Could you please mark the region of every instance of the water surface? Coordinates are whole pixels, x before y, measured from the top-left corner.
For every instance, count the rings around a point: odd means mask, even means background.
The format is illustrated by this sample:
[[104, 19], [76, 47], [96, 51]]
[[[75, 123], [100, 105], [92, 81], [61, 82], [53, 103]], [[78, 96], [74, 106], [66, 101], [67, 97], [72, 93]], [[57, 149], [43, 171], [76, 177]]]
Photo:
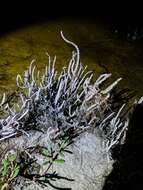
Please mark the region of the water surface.
[[39, 69], [43, 69], [47, 61], [47, 57], [44, 52], [48, 52], [52, 56], [56, 55], [57, 59], [56, 68], [59, 70], [64, 66], [68, 65], [71, 55], [73, 49], [61, 39], [60, 30], [63, 30], [64, 35], [70, 40], [74, 42], [79, 46], [81, 53], [81, 60], [84, 65], [88, 65], [89, 70], [93, 70], [95, 78], [96, 78], [102, 73], [108, 72], [112, 73], [112, 80], [113, 80], [119, 77], [123, 77], [120, 86], [123, 88], [129, 88], [135, 90], [138, 98], [143, 94], [143, 50], [137, 45], [116, 39], [106, 26], [98, 22], [94, 22], [87, 20], [70, 20], [60, 19], [60, 20], [44, 22], [31, 25], [20, 28], [0, 36], [0, 93], [12, 91], [16, 88], [15, 81], [16, 76], [19, 72], [21, 74], [28, 66], [32, 59], [36, 59], [36, 64]]

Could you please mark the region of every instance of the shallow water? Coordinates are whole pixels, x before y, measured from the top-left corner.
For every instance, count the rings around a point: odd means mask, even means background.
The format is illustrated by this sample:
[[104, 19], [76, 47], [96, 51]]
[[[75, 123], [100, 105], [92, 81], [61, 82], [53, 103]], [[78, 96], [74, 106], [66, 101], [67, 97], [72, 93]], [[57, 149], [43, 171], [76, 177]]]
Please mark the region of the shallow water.
[[57, 59], [56, 66], [58, 70], [67, 65], [70, 59], [73, 48], [67, 44], [61, 39], [60, 34], [60, 30], [63, 30], [64, 35], [69, 39], [74, 42], [79, 46], [81, 53], [81, 60], [84, 65], [88, 65], [88, 68], [94, 72], [95, 79], [102, 73], [108, 72], [112, 73], [112, 80], [119, 77], [124, 77], [120, 84], [121, 88], [127, 87], [136, 91], [137, 98], [143, 94], [143, 54], [143, 50], [135, 44], [131, 43], [124, 42], [120, 40], [115, 39], [107, 27], [106, 27], [100, 23], [86, 20], [70, 20], [60, 19], [62, 20], [51, 21], [43, 23], [39, 23], [18, 29], [10, 32], [0, 37], [0, 93], [12, 91], [14, 90], [16, 86], [15, 79], [17, 74], [20, 73], [21, 74], [28, 66], [32, 59], [36, 59], [36, 64], [39, 69], [43, 69], [48, 60], [44, 52], [48, 52], [52, 56], [56, 55]]

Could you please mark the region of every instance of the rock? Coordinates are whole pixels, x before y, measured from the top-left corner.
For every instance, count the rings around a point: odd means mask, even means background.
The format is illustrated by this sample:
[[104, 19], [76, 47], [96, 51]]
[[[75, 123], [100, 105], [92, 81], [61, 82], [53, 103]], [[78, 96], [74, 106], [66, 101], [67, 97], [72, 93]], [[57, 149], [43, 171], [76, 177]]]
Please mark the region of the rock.
[[[95, 190], [101, 190], [104, 184], [105, 179], [109, 174], [112, 170], [112, 165], [114, 161], [112, 160], [108, 161], [107, 156], [102, 146], [102, 138], [98, 135], [98, 131], [96, 129], [96, 132], [92, 133], [91, 132], [87, 132], [83, 134], [79, 137], [78, 138], [73, 145], [70, 145], [69, 149], [74, 153], [72, 154], [66, 153], [65, 156], [65, 163], [63, 164], [54, 164], [51, 171], [56, 171], [59, 175], [60, 176], [66, 177], [70, 179], [74, 179], [74, 181], [70, 181], [64, 180], [63, 179], [51, 182], [54, 186], [65, 188], [70, 188], [74, 190], [88, 190], [86, 189]], [[21, 189], [25, 190], [42, 189], [35, 184], [35, 182], [25, 182], [25, 179], [21, 178], [17, 179], [17, 184], [19, 180], [21, 184], [15, 185], [13, 189], [15, 190], [19, 190]], [[43, 188], [46, 190], [51, 190], [54, 188], [47, 184], [47, 187]], [[40, 140], [44, 141], [40, 144], [46, 143], [46, 135], [44, 140], [43, 136], [42, 135]], [[33, 139], [34, 142], [37, 142], [34, 140], [39, 139], [39, 135], [37, 132], [38, 136], [36, 135]], [[27, 139], [28, 144], [32, 141]], [[45, 169], [44, 167], [43, 170]]]

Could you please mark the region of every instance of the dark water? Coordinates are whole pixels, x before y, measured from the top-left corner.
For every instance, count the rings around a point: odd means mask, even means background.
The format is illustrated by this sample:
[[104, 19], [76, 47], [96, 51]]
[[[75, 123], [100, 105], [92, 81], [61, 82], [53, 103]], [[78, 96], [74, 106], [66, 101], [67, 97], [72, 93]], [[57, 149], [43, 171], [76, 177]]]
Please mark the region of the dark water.
[[135, 91], [138, 98], [143, 94], [143, 76], [142, 78], [143, 70], [143, 48], [141, 48], [141, 44], [139, 44], [118, 38], [110, 29], [106, 22], [101, 23], [101, 20], [77, 19], [69, 19], [63, 18], [61, 19], [49, 20], [45, 22], [38, 22], [34, 24], [29, 24], [22, 27], [15, 28], [15, 30], [11, 30], [1, 34], [0, 41], [0, 86], [1, 92], [14, 89], [15, 83], [15, 78], [18, 73], [22, 73], [24, 69], [28, 66], [31, 60], [36, 58], [37, 62], [37, 66], [43, 68], [47, 61], [47, 57], [44, 55], [47, 50], [52, 56], [57, 55], [57, 68], [59, 69], [63, 66], [67, 65], [69, 60], [71, 56], [72, 47], [70, 47], [65, 43], [63, 41], [60, 36], [60, 30], [63, 30], [65, 36], [69, 39], [76, 43], [79, 47], [81, 51], [81, 60], [84, 65], [88, 65], [89, 69], [94, 71], [95, 78], [97, 78], [99, 74], [103, 73], [108, 72], [112, 73], [112, 80], [122, 76], [123, 79], [120, 85], [124, 88], [129, 88]]

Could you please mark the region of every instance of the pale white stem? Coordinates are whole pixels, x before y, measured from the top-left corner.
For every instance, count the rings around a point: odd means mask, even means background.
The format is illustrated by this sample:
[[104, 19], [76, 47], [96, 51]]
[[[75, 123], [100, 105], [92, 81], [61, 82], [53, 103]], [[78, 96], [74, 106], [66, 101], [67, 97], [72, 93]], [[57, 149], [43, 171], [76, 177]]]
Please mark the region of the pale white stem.
[[19, 79], [23, 85], [23, 81], [20, 75], [18, 74], [16, 78], [17, 85], [18, 87], [23, 89], [26, 88], [24, 85], [22, 87], [19, 83]]
[[37, 60], [33, 59], [30, 64], [29, 69], [29, 73], [31, 76], [32, 72], [33, 63]]
[[54, 56], [54, 59], [52, 65], [52, 66], [51, 76], [52, 80], [55, 72], [55, 66], [56, 60], [56, 56]]
[[114, 117], [112, 116], [116, 113], [114, 112], [113, 112], [107, 116], [101, 123], [99, 126], [100, 129], [104, 123], [112, 117]]
[[68, 68], [68, 76], [71, 80], [72, 77], [71, 74], [71, 69], [72, 61], [70, 60]]
[[102, 82], [103, 84], [103, 81], [107, 80], [111, 75], [111, 73], [107, 74], [104, 74], [100, 75], [98, 79], [96, 81], [94, 85], [97, 86], [99, 86]]
[[26, 87], [29, 83], [29, 71], [27, 69], [24, 73], [24, 83]]
[[16, 132], [14, 133], [0, 139], [0, 141], [2, 141], [10, 138], [16, 135], [18, 133]]
[[6, 98], [6, 97], [5, 93], [4, 92], [1, 103], [0, 104], [1, 107], [4, 103]]
[[77, 55], [76, 66], [74, 72], [76, 73], [79, 65], [80, 59], [80, 52], [78, 46], [74, 43], [64, 37], [62, 30], [61, 32], [61, 36], [66, 43], [70, 44], [76, 49]]
[[35, 84], [35, 79], [34, 75], [35, 71], [35, 64], [34, 67], [33, 67], [31, 76], [32, 78], [32, 80]]
[[95, 110], [98, 106], [96, 103], [94, 104], [89, 107], [88, 106], [87, 112], [89, 112]]
[[24, 98], [24, 97], [20, 92], [20, 96], [22, 104], [24, 104], [25, 103]]
[[61, 92], [63, 87], [63, 80], [61, 80], [58, 90], [57, 94], [55, 98], [55, 105], [56, 105], [60, 97]]
[[79, 83], [76, 89], [75, 93], [77, 93], [78, 90], [81, 85], [84, 81], [88, 74], [89, 75], [91, 72], [92, 74], [92, 71], [88, 71], [90, 72], [87, 72], [79, 82]]
[[123, 78], [120, 78], [118, 79], [104, 90], [101, 91], [102, 94], [106, 94], [110, 92], [122, 79]]
[[48, 53], [47, 51], [46, 54], [47, 55], [49, 60], [48, 63], [48, 67], [49, 77], [51, 73], [51, 58], [49, 54]]
[[29, 111], [29, 109], [27, 109], [18, 119], [19, 122]]
[[143, 102], [143, 95], [138, 101], [137, 103], [140, 104]]
[[39, 100], [40, 96], [41, 96], [42, 90], [40, 87], [36, 93], [36, 96], [35, 101]]
[[97, 121], [97, 116], [94, 117], [90, 120], [89, 125], [91, 125], [96, 119]]
[[6, 105], [8, 106], [6, 106], [8, 110], [10, 113], [10, 114], [15, 115], [15, 113], [9, 106], [9, 104]]

